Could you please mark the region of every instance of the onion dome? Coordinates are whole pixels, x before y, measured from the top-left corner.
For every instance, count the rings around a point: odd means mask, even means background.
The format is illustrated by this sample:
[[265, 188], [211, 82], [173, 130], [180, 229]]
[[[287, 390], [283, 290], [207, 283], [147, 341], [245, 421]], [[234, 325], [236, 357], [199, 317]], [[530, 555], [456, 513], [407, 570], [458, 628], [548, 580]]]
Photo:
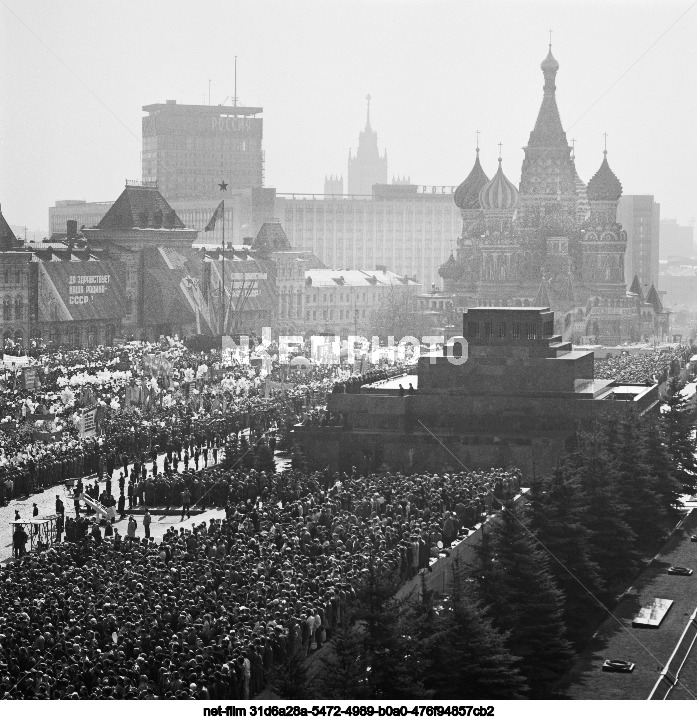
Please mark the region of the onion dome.
[[477, 210], [480, 208], [479, 199], [479, 193], [489, 179], [483, 170], [479, 158], [479, 147], [476, 150], [476, 159], [473, 168], [465, 180], [459, 185], [454, 194], [454, 201], [457, 207], [464, 210]]
[[559, 70], [559, 64], [557, 60], [553, 56], [550, 43], [548, 54], [541, 64], [541, 68], [543, 73], [550, 72], [555, 72]]
[[499, 165], [498, 170], [491, 180], [486, 183], [479, 193], [479, 201], [483, 210], [512, 210], [517, 206], [518, 198], [518, 191], [514, 184], [507, 179], [502, 170], [502, 160], [500, 156], [498, 159]]
[[445, 263], [441, 265], [438, 271], [439, 275], [444, 279], [451, 279], [457, 276], [458, 265], [456, 261], [452, 252], [451, 251], [449, 258]]
[[541, 232], [545, 238], [552, 238], [556, 237], [569, 238], [575, 235], [578, 231], [578, 227], [576, 222], [572, 216], [565, 212], [561, 205], [556, 205], [553, 211], [545, 216], [540, 225]]
[[620, 182], [617, 177], [611, 169], [607, 161], [607, 151], [604, 151], [604, 159], [599, 169], [593, 177], [589, 180], [587, 187], [587, 194], [589, 201], [618, 201], [622, 193], [622, 187]]

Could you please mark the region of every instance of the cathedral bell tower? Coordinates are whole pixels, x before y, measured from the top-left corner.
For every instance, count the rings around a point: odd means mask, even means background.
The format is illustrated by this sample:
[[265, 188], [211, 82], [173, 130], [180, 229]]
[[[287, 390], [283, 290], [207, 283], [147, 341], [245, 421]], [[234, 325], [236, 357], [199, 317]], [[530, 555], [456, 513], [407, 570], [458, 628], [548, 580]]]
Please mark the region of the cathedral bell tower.
[[616, 221], [617, 205], [622, 193], [622, 185], [607, 162], [607, 150], [605, 150], [601, 166], [588, 183], [587, 190], [590, 209], [590, 217], [581, 227], [582, 268], [582, 278], [584, 285], [589, 285], [599, 289], [604, 296], [621, 297], [625, 296], [624, 258], [627, 242], [627, 233]]
[[498, 161], [499, 165], [496, 174], [484, 185], [479, 194], [479, 201], [484, 218], [485, 233], [480, 242], [481, 258], [482, 265], [480, 278], [483, 282], [496, 284], [498, 297], [502, 296], [501, 284], [514, 282], [517, 277], [517, 269], [513, 261], [517, 248], [513, 225], [519, 198], [518, 190], [506, 177], [502, 169], [502, 159], [499, 155]]
[[571, 149], [563, 129], [556, 101], [556, 89], [555, 78], [560, 65], [553, 55], [550, 42], [548, 55], [541, 64], [544, 79], [543, 98], [535, 125], [530, 135], [528, 144], [524, 149], [525, 156], [522, 167], [518, 219], [523, 227], [537, 226], [546, 213], [560, 202], [565, 212], [576, 215], [576, 182], [574, 166], [571, 157]]

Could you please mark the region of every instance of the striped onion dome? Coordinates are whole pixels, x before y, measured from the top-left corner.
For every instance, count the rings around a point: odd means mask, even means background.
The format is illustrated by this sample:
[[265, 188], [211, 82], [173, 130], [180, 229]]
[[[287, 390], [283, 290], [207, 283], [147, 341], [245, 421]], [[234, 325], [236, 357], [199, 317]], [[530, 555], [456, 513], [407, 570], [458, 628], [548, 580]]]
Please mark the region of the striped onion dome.
[[487, 184], [481, 190], [479, 196], [479, 201], [483, 210], [512, 210], [517, 206], [518, 198], [518, 189], [505, 176], [502, 169], [502, 160], [500, 156], [498, 159], [499, 165], [497, 172]]
[[454, 201], [457, 207], [464, 210], [477, 210], [480, 208], [479, 201], [479, 193], [483, 187], [489, 180], [480, 163], [479, 156], [479, 147], [476, 150], [476, 159], [473, 168], [467, 177], [456, 190], [454, 196]]

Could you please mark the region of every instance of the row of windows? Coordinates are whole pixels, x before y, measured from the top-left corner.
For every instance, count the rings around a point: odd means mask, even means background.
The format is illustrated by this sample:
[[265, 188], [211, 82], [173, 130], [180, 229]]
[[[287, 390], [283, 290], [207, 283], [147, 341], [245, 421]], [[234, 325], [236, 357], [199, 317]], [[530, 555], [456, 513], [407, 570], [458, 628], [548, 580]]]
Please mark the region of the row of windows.
[[[10, 322], [13, 320], [23, 320], [24, 314], [23, 300], [19, 297], [15, 298], [14, 303], [12, 303], [12, 299], [6, 296], [3, 300], [3, 322]], [[13, 315], [13, 306], [14, 304], [14, 318]]]
[[547, 335], [552, 335], [553, 329], [551, 322], [546, 322], [541, 330], [540, 324], [527, 322], [522, 323], [517, 322], [509, 324], [505, 322], [494, 323], [489, 321], [482, 323], [472, 321], [468, 323], [468, 338], [481, 338], [489, 340], [495, 337], [502, 338], [509, 337], [509, 332], [512, 339], [538, 340], [541, 332]]
[[4, 284], [7, 285], [13, 284], [17, 285], [21, 285], [23, 278], [23, 274], [21, 269], [17, 269], [12, 272], [9, 268], [5, 268], [3, 274]]
[[360, 317], [364, 319], [366, 318], [366, 309], [359, 311], [352, 312], [348, 310], [338, 310], [338, 318], [335, 314], [335, 309], [325, 309], [321, 311], [314, 310], [312, 311], [306, 311], [305, 318], [307, 320], [318, 320], [318, 312], [321, 314], [319, 319], [328, 320], [350, 320], [355, 321]]
[[300, 215], [304, 213], [329, 214], [335, 213], [340, 215], [347, 214], [363, 213], [370, 215], [380, 213], [391, 215], [396, 214], [405, 214], [412, 215], [417, 212], [423, 215], [430, 214], [442, 217], [459, 217], [459, 212], [454, 208], [429, 207], [401, 206], [396, 207], [381, 205], [373, 200], [368, 200], [365, 205], [357, 206], [347, 205], [327, 206], [325, 201], [319, 201], [318, 205], [306, 205], [302, 207], [291, 207], [286, 210], [287, 215], [293, 211]]
[[3, 339], [5, 343], [8, 341], [12, 341], [21, 345], [23, 340], [23, 334], [22, 330], [18, 330], [14, 331], [11, 329], [6, 329], [3, 333]]
[[352, 303], [354, 300], [359, 301], [362, 297], [362, 302], [378, 302], [384, 291], [371, 291], [373, 292], [351, 293], [309, 294], [305, 294], [305, 302], [316, 304], [319, 298], [321, 303], [325, 304], [329, 303], [334, 305], [336, 302], [343, 303]]

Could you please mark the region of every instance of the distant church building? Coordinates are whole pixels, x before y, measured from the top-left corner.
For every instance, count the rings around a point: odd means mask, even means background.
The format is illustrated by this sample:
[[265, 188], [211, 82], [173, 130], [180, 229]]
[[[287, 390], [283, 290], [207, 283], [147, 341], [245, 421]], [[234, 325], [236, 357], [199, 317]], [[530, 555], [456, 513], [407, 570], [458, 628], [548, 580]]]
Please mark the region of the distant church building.
[[623, 268], [628, 235], [617, 222], [617, 206], [623, 188], [607, 162], [607, 149], [599, 169], [586, 186], [576, 172], [574, 156], [563, 129], [555, 98], [555, 78], [560, 65], [550, 51], [541, 65], [544, 78], [543, 100], [527, 145], [518, 189], [504, 174], [500, 156], [496, 173], [490, 180], [480, 164], [478, 147], [472, 171], [453, 195], [463, 220], [456, 256], [452, 254], [439, 270], [446, 291], [453, 299], [454, 307], [497, 306], [549, 306], [556, 312], [557, 332], [565, 342], [614, 344], [668, 334], [669, 321], [654, 287], [645, 293], [636, 291], [642, 285], [636, 280], [628, 293]]
[[371, 127], [370, 118], [370, 95], [367, 95], [367, 117], [365, 129], [360, 133], [358, 146], [355, 156], [349, 149], [348, 170], [348, 195], [372, 195], [373, 184], [387, 184], [387, 155], [386, 150], [381, 157], [378, 149], [377, 134]]

